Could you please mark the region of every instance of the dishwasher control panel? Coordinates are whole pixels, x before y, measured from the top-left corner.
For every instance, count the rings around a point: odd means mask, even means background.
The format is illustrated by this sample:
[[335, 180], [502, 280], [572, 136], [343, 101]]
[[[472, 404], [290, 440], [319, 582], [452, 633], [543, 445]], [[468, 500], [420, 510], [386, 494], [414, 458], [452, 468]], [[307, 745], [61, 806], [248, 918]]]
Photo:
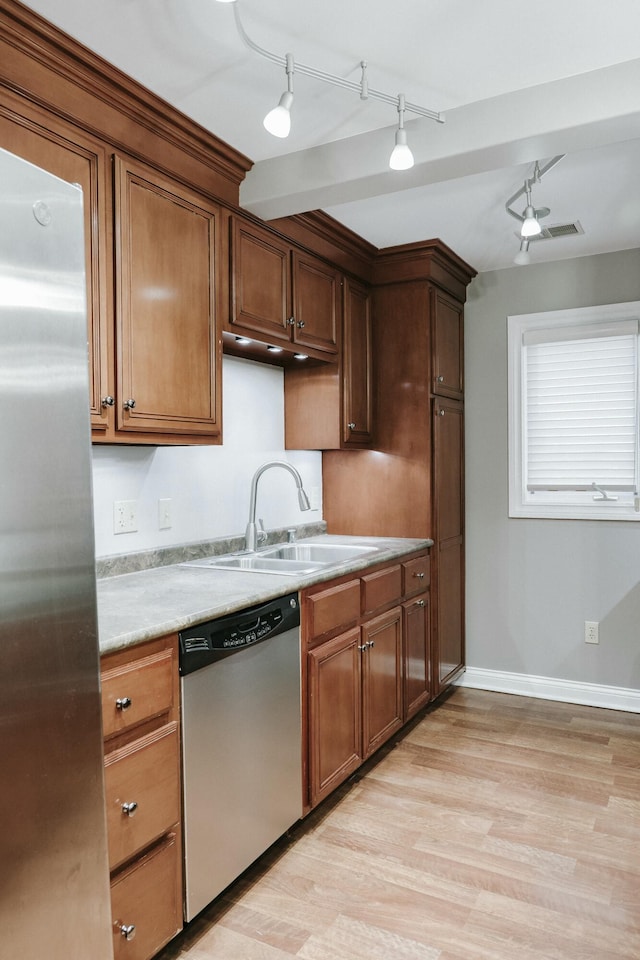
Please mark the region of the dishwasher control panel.
[[179, 643], [180, 675], [184, 676], [231, 654], [264, 641], [270, 637], [299, 626], [300, 622], [299, 600], [297, 594], [291, 594], [284, 597], [242, 610], [222, 618], [206, 622], [179, 632]]

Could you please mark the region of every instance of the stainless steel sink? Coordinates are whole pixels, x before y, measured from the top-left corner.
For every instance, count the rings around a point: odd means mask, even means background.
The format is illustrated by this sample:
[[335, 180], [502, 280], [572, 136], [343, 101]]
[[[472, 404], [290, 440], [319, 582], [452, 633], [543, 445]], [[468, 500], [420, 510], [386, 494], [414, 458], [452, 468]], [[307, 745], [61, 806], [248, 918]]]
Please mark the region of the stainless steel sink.
[[330, 566], [335, 566], [367, 554], [376, 552], [378, 548], [369, 546], [333, 543], [306, 543], [301, 541], [296, 543], [279, 544], [254, 553], [247, 553], [208, 557], [186, 562], [181, 565], [205, 568], [266, 573], [289, 576], [299, 576], [312, 573]]
[[269, 557], [256, 552], [256, 554], [210, 557], [187, 562], [182, 565], [206, 568], [265, 573], [290, 576], [303, 575], [323, 569], [326, 564], [304, 560]]
[[299, 542], [278, 545], [260, 550], [260, 555], [266, 558], [275, 558], [280, 562], [293, 560], [298, 561], [308, 561], [323, 564], [333, 564], [345, 562], [376, 551], [376, 547], [330, 543], [310, 543]]

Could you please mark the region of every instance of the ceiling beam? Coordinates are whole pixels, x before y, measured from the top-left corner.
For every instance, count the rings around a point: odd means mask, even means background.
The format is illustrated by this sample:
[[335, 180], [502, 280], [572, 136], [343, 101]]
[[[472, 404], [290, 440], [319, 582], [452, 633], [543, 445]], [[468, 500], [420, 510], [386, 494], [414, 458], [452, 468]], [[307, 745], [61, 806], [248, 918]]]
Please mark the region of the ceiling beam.
[[393, 126], [256, 163], [241, 186], [240, 201], [244, 208], [266, 220], [378, 196], [545, 158], [561, 153], [571, 153], [640, 137], [640, 58], [576, 76], [506, 94], [448, 111], [444, 126], [422, 118], [405, 123], [409, 143], [417, 161], [410, 171], [390, 171], [386, 165], [394, 142]]

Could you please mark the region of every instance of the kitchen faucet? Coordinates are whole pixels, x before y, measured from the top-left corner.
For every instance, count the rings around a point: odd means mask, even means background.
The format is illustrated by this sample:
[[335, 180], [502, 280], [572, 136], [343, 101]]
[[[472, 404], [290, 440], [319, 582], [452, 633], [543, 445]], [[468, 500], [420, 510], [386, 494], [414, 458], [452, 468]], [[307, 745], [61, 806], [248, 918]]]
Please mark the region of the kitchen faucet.
[[258, 527], [256, 523], [256, 511], [257, 489], [259, 479], [266, 470], [272, 467], [282, 467], [291, 473], [295, 480], [298, 493], [298, 500], [301, 511], [306, 511], [310, 509], [310, 503], [307, 495], [303, 487], [302, 479], [297, 469], [288, 462], [281, 460], [275, 460], [266, 463], [257, 469], [253, 477], [251, 487], [249, 521], [246, 528], [245, 539], [245, 549], [250, 552], [255, 552], [258, 544], [267, 538], [261, 519]]

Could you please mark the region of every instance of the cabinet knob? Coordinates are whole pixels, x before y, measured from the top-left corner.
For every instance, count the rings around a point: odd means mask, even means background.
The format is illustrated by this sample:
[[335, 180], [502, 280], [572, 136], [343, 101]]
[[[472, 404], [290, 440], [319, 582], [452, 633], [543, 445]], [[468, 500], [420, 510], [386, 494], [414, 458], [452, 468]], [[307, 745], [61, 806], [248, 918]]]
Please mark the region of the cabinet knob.
[[444, 417], [445, 415], [445, 411], [444, 409], [440, 409], [438, 412], [438, 416]]
[[125, 924], [118, 921], [116, 925], [120, 931], [125, 940], [132, 941], [135, 937], [136, 929], [135, 925], [131, 924]]
[[287, 321], [287, 325], [292, 326], [294, 326], [296, 322], [294, 317], [292, 315]]
[[130, 708], [132, 704], [132, 700], [128, 697], [116, 698], [116, 710], [124, 711]]
[[364, 652], [367, 648], [367, 643], [366, 643], [362, 645], [358, 645], [358, 650], [362, 652]]
[[373, 648], [375, 646], [375, 642], [373, 641], [366, 641], [368, 642], [364, 645], [369, 648]]
[[301, 320], [297, 322], [297, 327], [301, 329], [305, 327], [305, 321], [303, 320]]
[[124, 408], [127, 409], [132, 410], [135, 408], [136, 404], [135, 399], [132, 398], [128, 399], [124, 402]]
[[423, 572], [414, 572], [413, 576], [416, 578], [420, 579], [424, 579], [425, 575], [425, 573]]
[[444, 381], [444, 376], [442, 375], [438, 375], [437, 378], [436, 377], [438, 383], [443, 383]]
[[101, 401], [102, 408], [111, 407], [116, 403], [113, 397], [109, 395], [104, 396]]
[[425, 607], [425, 601], [421, 599], [415, 602], [415, 605], [419, 607]]
[[347, 425], [350, 430], [354, 430], [356, 427], [356, 423], [354, 422], [349, 422]]
[[130, 801], [122, 804], [122, 810], [123, 814], [129, 817], [133, 817], [137, 810], [138, 805], [136, 801]]

